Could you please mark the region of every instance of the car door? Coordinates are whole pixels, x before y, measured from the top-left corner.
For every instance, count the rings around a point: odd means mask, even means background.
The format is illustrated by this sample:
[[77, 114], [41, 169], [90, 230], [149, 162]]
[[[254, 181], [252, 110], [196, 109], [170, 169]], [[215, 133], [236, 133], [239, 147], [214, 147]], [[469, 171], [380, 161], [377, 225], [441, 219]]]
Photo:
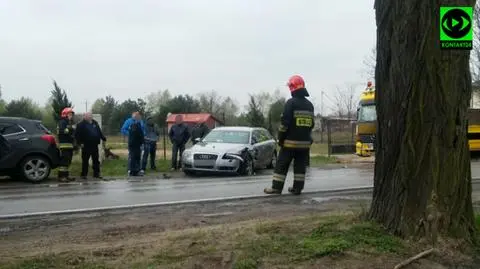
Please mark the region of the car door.
[[262, 146], [260, 142], [260, 138], [258, 130], [254, 129], [252, 132], [251, 142], [253, 149], [255, 153], [255, 167], [257, 168], [261, 166], [262, 162]]
[[263, 136], [265, 140], [264, 143], [264, 149], [267, 161], [267, 165], [269, 165], [273, 155], [277, 147], [277, 145], [276, 141], [269, 131], [265, 129], [261, 129], [262, 136]]
[[27, 134], [26, 130], [18, 124], [14, 122], [0, 122], [0, 133], [7, 141], [10, 147], [10, 151], [5, 157], [0, 165], [0, 168], [9, 168], [16, 165], [24, 155], [31, 147], [31, 141]]
[[0, 167], [2, 162], [3, 163], [4, 163], [7, 155], [11, 152], [11, 147], [9, 143], [6, 138], [3, 137], [3, 135], [0, 135]]
[[268, 137], [266, 137], [264, 132], [262, 132], [262, 129], [255, 129], [254, 132], [256, 139], [255, 147], [257, 148], [258, 154], [257, 166], [260, 167], [265, 167], [269, 164], [271, 157], [271, 155], [269, 155], [268, 144]]

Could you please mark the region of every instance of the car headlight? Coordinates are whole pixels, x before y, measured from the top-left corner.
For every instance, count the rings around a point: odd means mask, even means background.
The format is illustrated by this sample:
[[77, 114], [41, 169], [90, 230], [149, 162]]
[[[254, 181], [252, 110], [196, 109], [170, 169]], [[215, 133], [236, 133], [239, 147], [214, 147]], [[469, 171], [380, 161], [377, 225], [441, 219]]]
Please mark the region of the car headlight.
[[238, 160], [242, 161], [244, 159], [241, 157], [241, 153], [225, 153], [222, 158], [222, 159], [231, 160]]
[[190, 151], [184, 151], [182, 157], [183, 158], [187, 159], [192, 157], [192, 152]]

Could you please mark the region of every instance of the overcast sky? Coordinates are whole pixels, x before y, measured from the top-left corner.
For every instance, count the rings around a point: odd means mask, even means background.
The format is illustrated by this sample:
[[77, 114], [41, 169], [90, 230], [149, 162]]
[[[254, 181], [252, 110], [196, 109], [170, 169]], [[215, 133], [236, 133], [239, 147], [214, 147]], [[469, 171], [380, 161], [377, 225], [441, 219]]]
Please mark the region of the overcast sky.
[[110, 94], [121, 101], [130, 98], [144, 97], [151, 92], [168, 88], [173, 94], [182, 93], [194, 94], [214, 89], [245, 104], [249, 92], [269, 90], [281, 87], [288, 93], [285, 83], [289, 76], [297, 73], [304, 76], [309, 90], [315, 101], [319, 102], [322, 89], [334, 99], [335, 87], [350, 83], [363, 83], [367, 79], [362, 72], [364, 59], [375, 43], [375, 18], [372, 0], [356, 0], [345, 3], [322, 0], [94, 0], [0, 0], [0, 82], [6, 100], [28, 95], [43, 106], [46, 102], [53, 78], [65, 89], [77, 108], [83, 112], [85, 99], [91, 104], [97, 98]]

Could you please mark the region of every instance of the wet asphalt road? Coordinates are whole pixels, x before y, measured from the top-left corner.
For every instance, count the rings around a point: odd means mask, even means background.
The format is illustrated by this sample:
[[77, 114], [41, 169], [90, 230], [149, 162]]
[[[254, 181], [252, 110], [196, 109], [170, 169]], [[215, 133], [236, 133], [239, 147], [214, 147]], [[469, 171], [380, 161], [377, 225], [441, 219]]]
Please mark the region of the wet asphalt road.
[[[168, 180], [148, 180], [141, 182], [130, 182], [122, 180], [97, 184], [50, 187], [0, 188], [0, 215], [4, 215], [68, 210], [77, 210], [104, 207], [117, 207], [129, 205], [156, 203], [167, 203], [196, 200], [228, 198], [263, 194], [263, 189], [271, 185], [271, 175], [262, 175], [253, 177], [215, 178], [182, 179]], [[374, 172], [370, 169], [316, 169], [312, 168], [309, 177], [306, 181], [306, 191], [316, 191], [371, 186]], [[293, 177], [290, 173], [285, 188], [285, 193], [287, 186], [291, 186]]]
[[[30, 213], [43, 213], [60, 211], [93, 209], [97, 208], [130, 206], [134, 205], [160, 203], [170, 203], [251, 196], [256, 195], [263, 195], [263, 189], [271, 185], [271, 175], [268, 173], [253, 177], [213, 178], [200, 178], [165, 180], [147, 180], [139, 182], [132, 182], [121, 180], [97, 184], [60, 186], [56, 187], [34, 187], [25, 186], [17, 188], [0, 187], [0, 216]], [[368, 187], [373, 185], [373, 170], [368, 168], [312, 169], [306, 181], [305, 191], [309, 192], [360, 187]], [[474, 178], [480, 178], [480, 162], [472, 162], [472, 174]], [[292, 184], [292, 177], [290, 173], [284, 191]]]

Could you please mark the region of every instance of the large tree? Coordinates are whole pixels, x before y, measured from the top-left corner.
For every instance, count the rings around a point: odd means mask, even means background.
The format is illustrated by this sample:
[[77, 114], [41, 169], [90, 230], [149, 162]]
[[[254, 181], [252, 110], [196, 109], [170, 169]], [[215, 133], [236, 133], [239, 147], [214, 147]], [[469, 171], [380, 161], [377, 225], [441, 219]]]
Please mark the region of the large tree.
[[[145, 102], [141, 99], [134, 100], [130, 99], [127, 99], [119, 105], [115, 107], [115, 109], [112, 113], [111, 117], [108, 123], [109, 128], [111, 133], [118, 133], [125, 120], [131, 117], [132, 113], [137, 111], [143, 114], [145, 111]], [[111, 98], [109, 102], [113, 100]]]
[[471, 62], [470, 60], [471, 65], [472, 79], [475, 83], [476, 82], [480, 81], [480, 2], [476, 3], [474, 11], [474, 38], [473, 42], [474, 46], [472, 51], [471, 52]]
[[115, 100], [113, 96], [109, 95], [104, 98], [97, 99], [92, 106], [92, 113], [99, 114], [103, 115], [102, 116], [102, 128], [105, 133], [110, 134], [114, 134], [118, 132], [116, 129], [111, 129], [117, 127], [117, 123], [112, 126], [111, 127], [112, 122], [112, 118], [117, 108], [118, 104], [116, 100]]
[[158, 122], [161, 126], [164, 126], [168, 113], [197, 113], [201, 112], [200, 104], [198, 100], [187, 94], [185, 95], [178, 95], [169, 100], [163, 105], [161, 107], [159, 113], [157, 113], [156, 118]]
[[466, 133], [467, 129], [467, 109], [471, 92], [471, 75], [469, 69], [469, 50], [441, 50], [439, 44], [439, 7], [443, 5], [454, 6], [475, 6], [475, 0], [430, 1], [416, 0], [390, 1], [386, 0], [376, 0], [375, 4], [377, 25], [377, 58], [375, 76], [378, 90], [376, 94], [378, 121], [373, 199], [369, 215], [371, 219], [378, 221], [390, 231], [403, 236], [429, 236], [454, 234], [466, 239], [473, 239], [474, 227], [471, 193], [472, 189], [469, 152]]
[[53, 82], [54, 88], [51, 92], [51, 101], [53, 117], [54, 118], [56, 122], [58, 122], [61, 116], [61, 112], [64, 108], [68, 107], [72, 107], [72, 102], [69, 100], [67, 95], [65, 91], [61, 88], [59, 86], [55, 80]]
[[246, 119], [251, 127], [265, 127], [265, 118], [264, 114], [262, 110], [262, 104], [261, 106], [262, 101], [258, 99], [258, 96], [254, 95], [250, 95], [249, 103], [247, 107], [248, 111], [246, 114]]
[[2, 114], [5, 113], [5, 106], [6, 104], [2, 97], [2, 87], [0, 84], [0, 115], [4, 115]]
[[4, 116], [15, 117], [22, 117], [30, 119], [34, 119], [38, 120], [42, 119], [42, 115], [41, 110], [37, 104], [30, 98], [24, 97], [19, 98], [21, 99], [10, 101], [5, 107]]

